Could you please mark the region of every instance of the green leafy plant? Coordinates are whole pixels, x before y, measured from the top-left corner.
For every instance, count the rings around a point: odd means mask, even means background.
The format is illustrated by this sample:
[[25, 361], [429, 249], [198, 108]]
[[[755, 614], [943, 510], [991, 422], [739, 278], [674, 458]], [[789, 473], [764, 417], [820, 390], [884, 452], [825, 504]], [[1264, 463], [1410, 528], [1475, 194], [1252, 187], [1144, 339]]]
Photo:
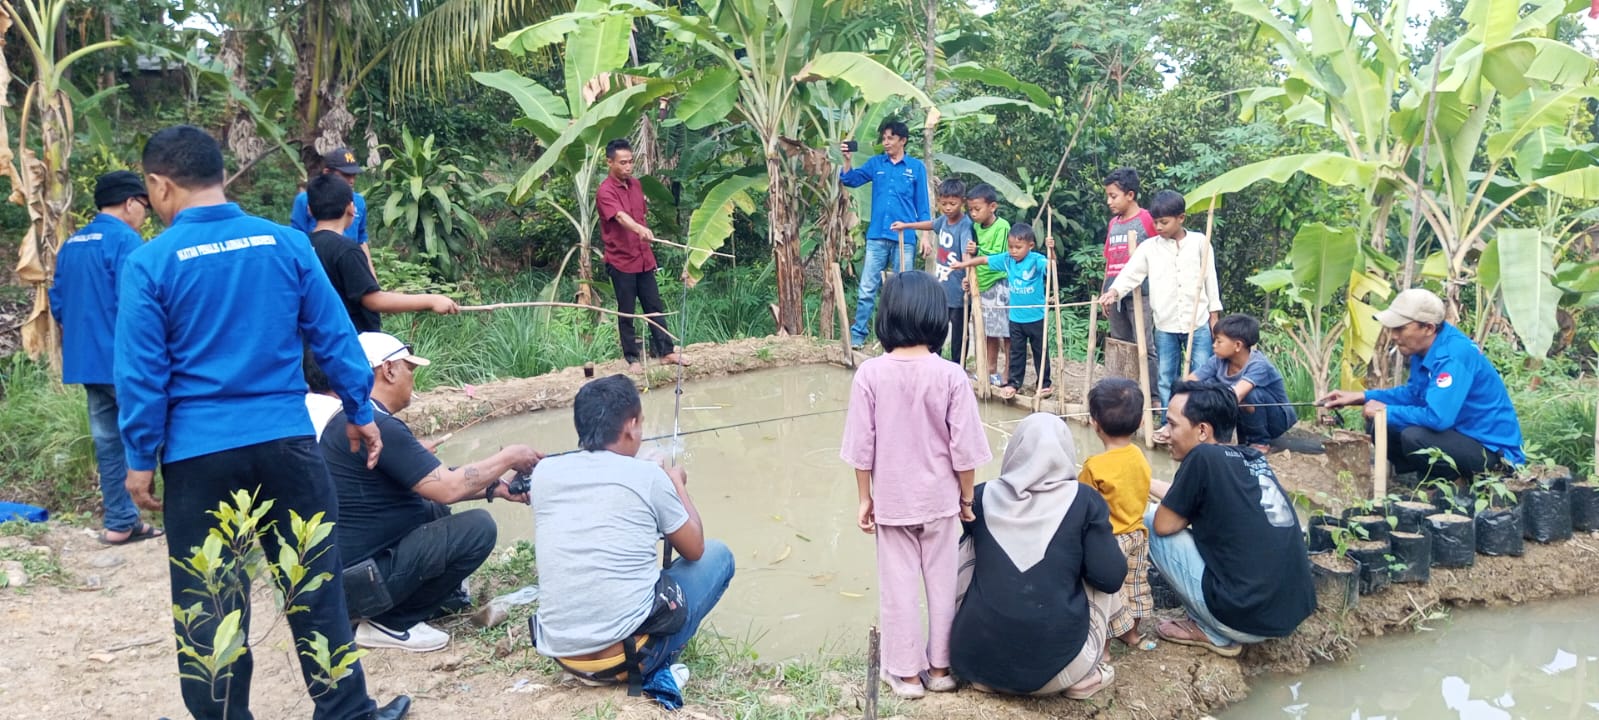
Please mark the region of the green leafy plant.
[[1518, 499], [1516, 495], [1508, 489], [1503, 477], [1485, 474], [1473, 479], [1470, 487], [1476, 512], [1480, 514], [1491, 507], [1501, 508], [1514, 506]]
[[1333, 543], [1333, 551], [1334, 556], [1342, 558], [1347, 556], [1350, 546], [1353, 542], [1366, 540], [1363, 529], [1340, 526], [1327, 526], [1327, 531]]
[[444, 150], [436, 147], [433, 134], [418, 142], [406, 128], [399, 147], [385, 146], [391, 155], [381, 166], [382, 183], [374, 193], [374, 201], [382, 204], [382, 225], [430, 259], [447, 280], [456, 277], [461, 257], [470, 243], [486, 239], [486, 232], [471, 211], [480, 196], [471, 174], [458, 163], [475, 164], [477, 159], [463, 155], [452, 160]]

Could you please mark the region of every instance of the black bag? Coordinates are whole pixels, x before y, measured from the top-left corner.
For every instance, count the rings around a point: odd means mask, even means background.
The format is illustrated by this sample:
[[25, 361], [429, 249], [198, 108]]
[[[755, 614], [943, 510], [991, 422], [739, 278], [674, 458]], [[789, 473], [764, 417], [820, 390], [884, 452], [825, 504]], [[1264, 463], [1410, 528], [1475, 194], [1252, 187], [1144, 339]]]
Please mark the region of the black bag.
[[[688, 614], [684, 594], [677, 582], [662, 570], [653, 591], [653, 604], [650, 614], [636, 630], [621, 640], [624, 657], [623, 662], [611, 668], [589, 673], [581, 673], [568, 667], [557, 658], [556, 662], [569, 672], [597, 681], [613, 680], [623, 673], [627, 674], [628, 695], [636, 697], [642, 693], [644, 652], [650, 646], [664, 641], [665, 637], [679, 631], [686, 625]], [[534, 616], [529, 618], [529, 638], [537, 637], [534, 631], [536, 620]], [[648, 642], [640, 649], [635, 639], [641, 636], [648, 636]]]
[[378, 569], [374, 559], [370, 558], [345, 569], [342, 575], [342, 582], [347, 601], [348, 612], [352, 619], [371, 618], [391, 609], [395, 604]]

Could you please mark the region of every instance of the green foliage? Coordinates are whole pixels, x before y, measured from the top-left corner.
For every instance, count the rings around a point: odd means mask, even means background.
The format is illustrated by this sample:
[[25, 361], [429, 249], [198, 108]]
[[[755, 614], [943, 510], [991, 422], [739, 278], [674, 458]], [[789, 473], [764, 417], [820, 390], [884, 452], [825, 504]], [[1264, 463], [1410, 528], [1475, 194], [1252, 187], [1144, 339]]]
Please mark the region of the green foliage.
[[6, 470], [0, 477], [0, 496], [49, 508], [54, 512], [84, 510], [98, 506], [99, 494], [95, 481], [95, 456], [89, 429], [85, 394], [80, 386], [64, 386], [57, 381], [48, 367], [18, 353], [0, 360], [0, 462]]
[[465, 155], [453, 160], [444, 149], [435, 147], [435, 138], [431, 134], [419, 142], [406, 129], [400, 147], [385, 146], [392, 155], [382, 163], [382, 182], [374, 191], [372, 205], [382, 205], [382, 226], [399, 240], [433, 262], [444, 277], [455, 278], [462, 258], [473, 242], [486, 240], [486, 234], [472, 211], [480, 195], [470, 172], [460, 164], [473, 165], [477, 159]]

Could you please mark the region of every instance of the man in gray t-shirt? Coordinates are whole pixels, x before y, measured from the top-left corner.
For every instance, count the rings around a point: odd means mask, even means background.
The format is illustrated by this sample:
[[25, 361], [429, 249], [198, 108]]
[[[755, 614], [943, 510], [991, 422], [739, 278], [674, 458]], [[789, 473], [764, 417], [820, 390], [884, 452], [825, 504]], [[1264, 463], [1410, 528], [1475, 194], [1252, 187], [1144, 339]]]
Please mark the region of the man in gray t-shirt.
[[[700, 518], [686, 489], [686, 474], [681, 467], [667, 468], [636, 458], [642, 442], [642, 405], [632, 381], [618, 374], [587, 383], [577, 394], [573, 410], [581, 451], [546, 458], [533, 469], [530, 492], [534, 515], [535, 548], [541, 589], [540, 608], [532, 626], [536, 648], [582, 679], [606, 679], [625, 662], [623, 640], [635, 637], [656, 606], [656, 585], [663, 572], [681, 588], [687, 618], [680, 631], [650, 637], [639, 653], [646, 676], [673, 660], [728, 586], [734, 571], [733, 555], [722, 542], [705, 539]], [[656, 562], [657, 542], [663, 535], [680, 557], [663, 571]]]

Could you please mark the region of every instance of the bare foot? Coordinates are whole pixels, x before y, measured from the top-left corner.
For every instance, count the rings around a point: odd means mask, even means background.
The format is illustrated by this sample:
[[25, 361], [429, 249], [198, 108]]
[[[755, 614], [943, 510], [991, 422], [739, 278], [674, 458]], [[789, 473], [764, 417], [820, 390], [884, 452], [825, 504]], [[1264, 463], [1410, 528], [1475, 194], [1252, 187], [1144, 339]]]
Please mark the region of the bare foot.
[[641, 374], [644, 370], [642, 364], [636, 361], [634, 361], [629, 363], [628, 368], [628, 372], [635, 374]]
[[1171, 433], [1170, 426], [1166, 425], [1155, 431], [1152, 438], [1155, 443], [1160, 444], [1169, 444], [1170, 442]]
[[685, 356], [677, 352], [673, 352], [662, 358], [662, 362], [666, 364], [674, 364], [686, 367], [692, 365]]
[[1015, 397], [1017, 393], [1016, 388], [1009, 386], [1005, 386], [999, 389], [998, 394], [1005, 399], [1010, 399]]
[[1053, 393], [1053, 387], [1045, 387], [1037, 391], [1036, 397], [1041, 399], [1051, 397]]

